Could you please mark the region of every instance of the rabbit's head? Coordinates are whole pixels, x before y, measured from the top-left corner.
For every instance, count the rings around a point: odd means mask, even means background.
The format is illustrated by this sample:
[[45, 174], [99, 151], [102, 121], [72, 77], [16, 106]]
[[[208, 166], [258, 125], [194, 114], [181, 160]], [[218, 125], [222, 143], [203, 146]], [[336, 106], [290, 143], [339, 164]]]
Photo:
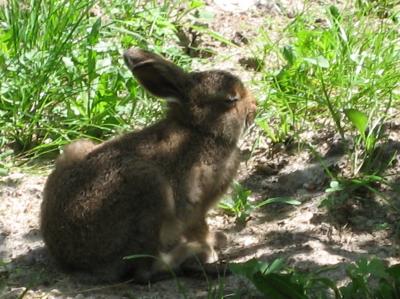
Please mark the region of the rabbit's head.
[[187, 73], [179, 67], [157, 55], [140, 49], [131, 48], [124, 53], [124, 59], [127, 65], [139, 82], [151, 93], [168, 101], [170, 107], [169, 116], [189, 127], [205, 134], [210, 134], [227, 142], [236, 143], [244, 127], [253, 121], [256, 108], [256, 101], [240, 80], [239, 78], [227, 72], [219, 70]]

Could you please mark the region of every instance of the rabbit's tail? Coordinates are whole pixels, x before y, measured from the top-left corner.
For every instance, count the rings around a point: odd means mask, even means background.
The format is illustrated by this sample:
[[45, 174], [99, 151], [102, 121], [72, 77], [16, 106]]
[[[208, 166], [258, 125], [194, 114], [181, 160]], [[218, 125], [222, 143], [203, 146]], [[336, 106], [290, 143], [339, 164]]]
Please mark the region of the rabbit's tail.
[[63, 154], [57, 159], [56, 166], [57, 169], [68, 167], [80, 161], [90, 152], [96, 147], [96, 144], [91, 141], [87, 140], [78, 140], [64, 147]]

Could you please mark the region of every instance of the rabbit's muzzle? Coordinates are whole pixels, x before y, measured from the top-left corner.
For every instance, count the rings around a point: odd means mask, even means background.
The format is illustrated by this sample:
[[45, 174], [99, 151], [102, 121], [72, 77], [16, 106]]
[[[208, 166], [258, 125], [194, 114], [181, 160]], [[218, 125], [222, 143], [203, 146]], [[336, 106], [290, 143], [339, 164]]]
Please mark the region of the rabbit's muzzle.
[[249, 95], [249, 101], [245, 123], [246, 128], [250, 126], [254, 121], [256, 115], [257, 105], [256, 101], [252, 95]]

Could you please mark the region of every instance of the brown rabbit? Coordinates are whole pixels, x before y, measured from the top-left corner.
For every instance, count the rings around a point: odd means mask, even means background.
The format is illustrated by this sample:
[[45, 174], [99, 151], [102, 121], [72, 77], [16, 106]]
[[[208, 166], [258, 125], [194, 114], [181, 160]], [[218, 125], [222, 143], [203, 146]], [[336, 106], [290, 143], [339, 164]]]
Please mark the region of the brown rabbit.
[[[41, 211], [41, 232], [50, 253], [64, 269], [93, 275], [103, 281], [113, 281], [128, 277], [135, 277], [139, 280], [151, 279], [155, 275], [168, 269], [176, 269], [189, 258], [195, 255], [204, 262], [214, 256], [215, 237], [209, 231], [205, 218], [207, 212], [227, 189], [238, 169], [239, 161], [238, 139], [245, 126], [254, 119], [256, 101], [238, 78], [225, 71], [212, 71], [187, 73], [177, 66], [150, 52], [131, 48], [124, 53], [124, 60], [135, 77], [149, 92], [168, 101], [169, 110], [166, 118], [142, 131], [129, 133], [98, 145], [82, 140], [67, 146], [57, 162], [56, 167], [47, 180]], [[123, 259], [131, 255], [150, 255], [157, 259], [147, 258]]]

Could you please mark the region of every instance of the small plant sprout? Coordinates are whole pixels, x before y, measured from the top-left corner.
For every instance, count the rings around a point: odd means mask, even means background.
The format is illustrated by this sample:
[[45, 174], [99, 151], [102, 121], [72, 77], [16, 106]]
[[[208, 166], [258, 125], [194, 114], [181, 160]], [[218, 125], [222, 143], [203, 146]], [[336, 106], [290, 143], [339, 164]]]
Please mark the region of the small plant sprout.
[[219, 208], [220, 208], [228, 214], [234, 216], [236, 219], [236, 221], [241, 223], [246, 222], [249, 218], [252, 212], [263, 206], [275, 203], [280, 203], [292, 205], [299, 205], [302, 203], [290, 197], [279, 197], [271, 198], [260, 201], [255, 201], [252, 197], [252, 192], [244, 187], [238, 182], [234, 182], [232, 185], [232, 191], [231, 195], [222, 200], [219, 204]]

